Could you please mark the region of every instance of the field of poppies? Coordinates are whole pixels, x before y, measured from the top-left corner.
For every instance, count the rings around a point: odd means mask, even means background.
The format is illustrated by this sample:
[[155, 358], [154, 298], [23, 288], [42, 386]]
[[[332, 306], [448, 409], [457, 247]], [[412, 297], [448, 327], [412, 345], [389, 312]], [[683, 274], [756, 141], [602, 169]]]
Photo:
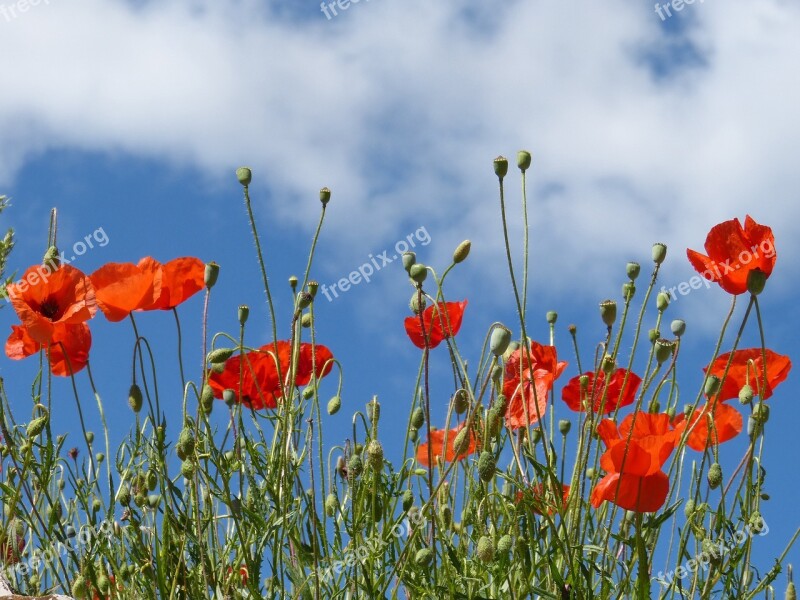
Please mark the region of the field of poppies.
[[[700, 390], [680, 388], [677, 373], [686, 322], [667, 317], [671, 297], [656, 284], [668, 246], [654, 243], [651, 264], [627, 263], [620, 297], [598, 303], [605, 337], [585, 340], [569, 325], [571, 347], [554, 347], [557, 312], [547, 312], [550, 340], [530, 340], [528, 307], [529, 273], [525, 179], [532, 157], [522, 150], [516, 160], [523, 186], [522, 214], [508, 214], [506, 191], [509, 163], [503, 156], [494, 160], [509, 275], [508, 294], [518, 319], [490, 326], [482, 347], [458, 347], [458, 332], [469, 317], [467, 299], [450, 300], [445, 283], [469, 257], [471, 242], [462, 241], [443, 270], [419, 262], [412, 251], [401, 256], [410, 284], [409, 314], [396, 316], [419, 353], [419, 370], [410, 376], [404, 447], [383, 447], [380, 403], [375, 399], [353, 415], [349, 439], [323, 439], [325, 421], [342, 409], [342, 373], [348, 369], [316, 335], [314, 252], [331, 198], [328, 188], [320, 190], [320, 218], [303, 275], [289, 280], [295, 304], [291, 314], [276, 314], [258, 223], [250, 197], [251, 169], [236, 170], [244, 195], [243, 227], [250, 227], [267, 302], [268, 339], [257, 339], [256, 310], [239, 306], [237, 332], [207, 332], [207, 310], [221, 266], [185, 256], [161, 263], [146, 255], [131, 263], [107, 263], [89, 275], [59, 260], [55, 217], [42, 262], [6, 281], [5, 267], [14, 242], [11, 231], [0, 242], [0, 270], [9, 304], [19, 318], [4, 346], [9, 359], [40, 362], [29, 407], [9, 398], [0, 379], [1, 482], [3, 509], [0, 549], [4, 575], [21, 594], [67, 593], [78, 599], [207, 598], [516, 598], [797, 598], [785, 558], [800, 529], [781, 555], [766, 563], [753, 561], [753, 543], [770, 530], [760, 505], [769, 498], [762, 458], [771, 399], [790, 372], [791, 360], [768, 346], [758, 302], [778, 259], [772, 229], [748, 216], [710, 226], [703, 252], [687, 249], [685, 255], [699, 275], [730, 294], [730, 312], [719, 316], [719, 336], [705, 364], [687, 366], [706, 373]], [[119, 446], [111, 444], [102, 401], [92, 373], [92, 327], [123, 327], [135, 331], [130, 372], [130, 423], [110, 425], [129, 431]], [[180, 358], [177, 364], [157, 364], [149, 341], [136, 326], [151, 311], [173, 312]], [[204, 302], [202, 370], [183, 369], [180, 306], [196, 296]], [[50, 418], [53, 397], [72, 395], [82, 428], [80, 445]], [[438, 423], [431, 411], [432, 364], [447, 364], [450, 395], [447, 418]], [[177, 368], [184, 392], [181, 407], [159, 396], [158, 373]], [[511, 218], [525, 221], [524, 256], [514, 257], [507, 224]], [[744, 331], [758, 331], [759, 347], [739, 347]], [[104, 426], [97, 436], [83, 424], [89, 410]], [[726, 453], [733, 440], [745, 440], [741, 457]], [[211, 413], [225, 410], [225, 428], [211, 423]], [[78, 381], [88, 381], [93, 398], [79, 393]], [[741, 320], [733, 321], [736, 304], [747, 303]], [[579, 374], [567, 379], [568, 360]]]

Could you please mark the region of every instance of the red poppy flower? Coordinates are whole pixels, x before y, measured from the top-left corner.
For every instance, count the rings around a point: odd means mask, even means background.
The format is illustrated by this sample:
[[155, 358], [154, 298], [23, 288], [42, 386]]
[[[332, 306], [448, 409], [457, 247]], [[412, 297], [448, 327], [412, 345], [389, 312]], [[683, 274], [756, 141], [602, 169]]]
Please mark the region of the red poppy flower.
[[45, 267], [35, 266], [28, 268], [19, 283], [7, 286], [7, 291], [12, 305], [31, 338], [41, 344], [49, 344], [53, 338], [55, 327], [61, 324], [79, 324], [91, 319], [97, 309], [94, 290], [90, 279], [79, 270], [68, 265], [63, 265], [51, 272]]
[[776, 259], [773, 234], [770, 227], [758, 224], [748, 214], [743, 228], [738, 218], [715, 225], [708, 234], [705, 244], [707, 256], [687, 248], [687, 256], [693, 267], [706, 279], [718, 283], [726, 292], [736, 295], [746, 292], [749, 273], [759, 268], [768, 278], [772, 272]]
[[[289, 377], [291, 358], [291, 343], [287, 341], [278, 341], [276, 347], [271, 344], [263, 346], [257, 350], [245, 353], [246, 360], [242, 366], [242, 355], [233, 356], [226, 361], [223, 372], [210, 374], [208, 382], [217, 398], [221, 398], [225, 389], [232, 389], [238, 395], [236, 400], [253, 409], [276, 408], [278, 400], [283, 394], [278, 371], [280, 367], [280, 376], [285, 379]], [[296, 369], [293, 377], [295, 386], [308, 384], [313, 377], [322, 378], [332, 370], [333, 355], [327, 347], [302, 343], [299, 348]]]
[[4, 531], [0, 532], [0, 560], [6, 566], [18, 563], [26, 546], [26, 541], [24, 533], [24, 527], [21, 521], [16, 520]]
[[669, 415], [637, 412], [625, 418], [619, 427], [610, 419], [603, 420], [597, 427], [597, 433], [608, 448], [601, 457], [600, 465], [608, 474], [597, 483], [591, 494], [591, 503], [596, 509], [604, 501], [609, 501], [624, 509], [639, 512], [655, 512], [664, 504], [669, 488], [669, 478], [660, 470], [673, 450], [679, 433], [671, 427]]
[[[454, 443], [457, 435], [463, 428], [466, 422], [464, 422], [454, 428], [449, 430], [431, 430], [429, 442], [421, 443], [418, 447], [416, 457], [418, 462], [426, 467], [430, 467], [428, 460], [428, 445], [431, 444], [431, 455], [435, 463], [438, 458], [444, 462], [450, 462], [454, 460], [461, 460], [476, 451], [477, 447], [477, 440], [471, 430], [469, 434], [469, 443], [467, 449], [461, 454], [456, 456], [454, 447]], [[445, 449], [445, 435], [447, 445]]]
[[423, 311], [422, 316], [424, 323], [424, 331], [418, 315], [406, 318], [404, 323], [407, 334], [414, 345], [421, 349], [425, 349], [425, 334], [428, 338], [428, 348], [435, 348], [445, 339], [455, 336], [460, 329], [465, 308], [467, 304], [467, 300], [460, 302], [453, 302], [439, 303], [429, 307]]
[[[606, 386], [606, 377], [604, 372], [600, 371], [596, 380], [593, 372], [584, 373], [588, 378], [588, 387], [585, 393], [587, 400], [591, 399], [591, 404], [593, 412], [601, 414], [610, 414], [618, 408], [633, 403], [641, 380], [635, 373], [619, 368], [611, 374]], [[562, 398], [571, 410], [579, 412], [585, 412], [580, 381], [580, 375], [572, 378], [562, 390]], [[623, 382], [625, 386], [623, 391]]]
[[[734, 398], [738, 398], [739, 392], [745, 384], [749, 384], [754, 391], [754, 395], [759, 395], [764, 401], [771, 396], [775, 387], [786, 379], [791, 368], [791, 362], [789, 357], [778, 354], [769, 349], [765, 350], [767, 362], [766, 377], [766, 388], [762, 390], [764, 383], [763, 357], [761, 348], [749, 348], [735, 351], [731, 365], [718, 393], [718, 400], [722, 401]], [[702, 369], [707, 373], [722, 379], [730, 356], [730, 352], [720, 356], [710, 365]]]
[[77, 324], [59, 324], [54, 328], [52, 340], [49, 345], [41, 344], [31, 337], [27, 328], [23, 326], [12, 326], [12, 332], [6, 343], [5, 350], [7, 356], [14, 360], [22, 359], [37, 353], [42, 349], [46, 350], [52, 373], [58, 376], [69, 376], [82, 370], [88, 362], [89, 352], [91, 345], [91, 334], [88, 324], [84, 323]]
[[556, 500], [552, 486], [541, 482], [531, 486], [527, 492], [521, 491], [517, 492], [516, 497], [516, 503], [524, 502], [531, 507], [531, 511], [542, 516], [545, 510], [550, 517], [557, 511], [561, 511], [566, 509], [569, 494], [570, 486], [565, 484], [560, 484], [561, 488], [561, 496], [560, 500]]
[[686, 440], [686, 444], [691, 448], [697, 451], [703, 452], [708, 448], [733, 439], [742, 431], [743, 419], [738, 410], [724, 403], [717, 402], [712, 411], [712, 404], [706, 404], [694, 411], [688, 421], [683, 413], [676, 415], [673, 422], [678, 430], [690, 429]]
[[242, 587], [246, 587], [248, 580], [248, 571], [246, 566], [242, 565], [239, 570], [238, 576], [233, 573], [233, 568], [229, 566], [227, 570], [229, 580], [236, 583], [240, 583]]
[[[555, 346], [546, 346], [530, 341], [530, 361], [523, 348], [519, 348], [512, 353], [506, 363], [503, 392], [508, 400], [508, 406], [506, 410], [506, 423], [509, 428], [515, 429], [529, 425], [538, 421], [540, 416], [544, 415], [547, 405], [547, 399], [554, 382], [561, 374], [568, 364], [558, 361]], [[527, 406], [528, 422], [524, 414]]]
[[130, 263], [108, 263], [93, 273], [90, 278], [95, 290], [97, 303], [108, 320], [114, 322], [120, 321], [125, 318], [133, 311], [152, 305], [161, 294], [161, 282], [162, 270], [157, 268], [146, 268]]
[[205, 265], [199, 258], [187, 257], [177, 258], [163, 264], [150, 257], [145, 257], [139, 262], [138, 266], [146, 271], [154, 271], [160, 273], [160, 282], [161, 286], [157, 296], [151, 304], [142, 308], [142, 310], [169, 310], [179, 305], [205, 287]]

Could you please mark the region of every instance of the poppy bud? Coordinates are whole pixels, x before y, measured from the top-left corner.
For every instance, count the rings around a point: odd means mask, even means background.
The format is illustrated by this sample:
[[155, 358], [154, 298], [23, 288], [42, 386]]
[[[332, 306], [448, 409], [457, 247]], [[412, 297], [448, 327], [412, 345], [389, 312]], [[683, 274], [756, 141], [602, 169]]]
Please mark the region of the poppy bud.
[[311, 327], [313, 322], [311, 313], [307, 312], [302, 315], [301, 320], [301, 326], [304, 328], [309, 328]]
[[380, 418], [381, 410], [380, 404], [377, 400], [377, 395], [366, 405], [367, 416], [372, 424], [376, 424]]
[[94, 434], [92, 431], [88, 431], [86, 434], [85, 438], [88, 444], [92, 444], [94, 440]]
[[712, 490], [717, 488], [721, 485], [722, 481], [722, 471], [721, 466], [717, 463], [713, 463], [710, 467], [707, 476], [709, 486]]
[[297, 309], [302, 310], [308, 307], [312, 303], [313, 299], [310, 293], [303, 291], [297, 294]]
[[249, 314], [249, 307], [246, 305], [239, 305], [237, 313], [237, 319], [241, 326], [244, 326], [248, 318]]
[[492, 381], [497, 382], [499, 382], [502, 377], [503, 373], [503, 369], [500, 365], [496, 365], [492, 370], [491, 375]]
[[87, 596], [88, 589], [84, 578], [82, 575], [78, 575], [73, 582], [71, 589], [71, 593], [73, 597], [79, 598], [83, 598]]
[[506, 534], [501, 537], [498, 541], [497, 546], [497, 552], [498, 556], [502, 559], [507, 557], [513, 543], [512, 539], [510, 535]]
[[499, 156], [493, 160], [494, 171], [497, 176], [501, 180], [506, 176], [508, 169], [508, 161], [504, 156]]
[[615, 361], [613, 357], [609, 355], [605, 355], [602, 360], [601, 365], [601, 369], [606, 375], [610, 375], [614, 370], [616, 366]]
[[490, 340], [490, 350], [495, 357], [498, 357], [504, 354], [508, 347], [511, 341], [511, 331], [507, 328], [503, 326], [493, 328]]
[[213, 408], [214, 399], [213, 390], [208, 384], [205, 384], [202, 389], [200, 399], [200, 406], [205, 414], [210, 414]]
[[210, 290], [215, 284], [217, 280], [219, 273], [220, 268], [217, 262], [212, 261], [212, 262], [205, 264], [204, 282], [207, 289]]
[[769, 412], [770, 410], [768, 405], [761, 402], [753, 407], [752, 417], [757, 423], [762, 424], [766, 423], [769, 418]]
[[331, 191], [328, 187], [324, 187], [320, 189], [319, 196], [321, 202], [323, 206], [326, 206], [329, 201], [331, 197]]
[[555, 311], [548, 311], [546, 314], [546, 320], [548, 324], [553, 325], [556, 323], [558, 317], [558, 313]]
[[636, 288], [633, 282], [625, 282], [622, 287], [622, 297], [625, 302], [630, 302], [633, 298], [635, 296]]
[[753, 390], [751, 386], [746, 384], [740, 389], [738, 397], [741, 404], [748, 404], [752, 401], [754, 394]]
[[535, 446], [542, 438], [542, 431], [540, 427], [536, 427], [531, 431], [530, 436], [531, 441]]
[[433, 551], [429, 548], [423, 548], [416, 552], [415, 559], [415, 564], [422, 566], [426, 566], [430, 564], [433, 559]]
[[453, 262], [456, 264], [463, 262], [468, 256], [471, 248], [471, 240], [463, 240], [457, 247], [454, 252], [453, 257]]
[[686, 501], [684, 508], [684, 513], [687, 518], [691, 518], [695, 511], [695, 502], [692, 498]]
[[368, 461], [374, 470], [379, 470], [383, 467], [384, 451], [381, 444], [378, 440], [372, 440], [368, 445], [366, 451]]
[[482, 536], [478, 541], [476, 553], [479, 559], [484, 563], [488, 564], [494, 559], [494, 545], [490, 537], [486, 536]]
[[477, 469], [481, 480], [487, 483], [491, 481], [494, 476], [496, 468], [496, 463], [493, 453], [484, 450], [479, 457]]
[[515, 341], [511, 341], [508, 347], [503, 355], [503, 360], [507, 362], [511, 356], [516, 350], [520, 348], [520, 344]]
[[671, 322], [671, 330], [674, 336], [681, 337], [685, 333], [686, 325], [685, 321], [681, 319], [676, 319]]
[[493, 438], [499, 434], [501, 426], [503, 413], [498, 404], [495, 403], [486, 414], [487, 427], [488, 431], [488, 437]]
[[225, 348], [221, 348], [211, 351], [207, 356], [208, 362], [213, 363], [223, 363], [229, 359], [233, 355], [234, 351], [233, 349]]
[[466, 411], [469, 406], [469, 398], [467, 393], [464, 389], [460, 389], [456, 391], [453, 397], [453, 408], [456, 414], [462, 414]]
[[592, 467], [588, 467], [585, 472], [586, 478], [590, 479], [590, 480], [594, 478], [596, 474], [596, 470]]
[[638, 276], [639, 276], [640, 272], [640, 264], [636, 262], [628, 262], [626, 266], [626, 273], [631, 281], [635, 281]]
[[184, 478], [188, 480], [192, 480], [196, 471], [196, 466], [193, 460], [184, 460], [181, 465], [181, 473]]
[[332, 397], [329, 401], [327, 405], [327, 411], [329, 415], [334, 415], [340, 410], [341, 406], [341, 397], [337, 395]]
[[664, 312], [669, 305], [669, 295], [664, 292], [659, 292], [656, 298], [656, 302], [657, 310], [660, 312]]
[[364, 466], [360, 454], [353, 454], [349, 461], [347, 467], [349, 479], [350, 478], [354, 479], [359, 477], [363, 472], [363, 468]]
[[719, 391], [720, 384], [720, 380], [717, 376], [713, 375], [709, 375], [706, 380], [704, 386], [704, 391], [705, 395], [711, 397]]
[[611, 300], [605, 300], [599, 304], [601, 317], [604, 323], [608, 327], [612, 327], [616, 319], [617, 313], [617, 303]]
[[46, 414], [30, 421], [28, 425], [26, 430], [26, 434], [28, 438], [35, 438], [42, 432], [46, 425], [48, 420], [48, 415]]
[[569, 432], [571, 428], [571, 422], [567, 419], [561, 419], [558, 423], [559, 432], [563, 435], [566, 436]]
[[227, 388], [223, 391], [223, 400], [228, 407], [230, 407], [237, 401], [237, 397], [236, 393], [233, 389]]
[[409, 273], [410, 277], [414, 282], [418, 284], [422, 284], [425, 280], [427, 276], [427, 270], [424, 264], [420, 263], [414, 263], [409, 269]]
[[326, 498], [325, 503], [325, 512], [328, 517], [332, 517], [336, 514], [338, 507], [338, 501], [336, 496], [334, 493], [330, 493]]
[[412, 413], [410, 421], [411, 421], [411, 426], [417, 429], [421, 428], [424, 423], [425, 416], [422, 408], [417, 406]]
[[507, 397], [503, 394], [499, 394], [495, 400], [492, 406], [496, 406], [501, 413], [504, 414], [506, 410], [508, 403]]
[[760, 268], [755, 268], [748, 273], [747, 282], [747, 289], [752, 295], [757, 296], [764, 290], [767, 278], [767, 276]]
[[139, 413], [143, 405], [143, 397], [142, 392], [139, 386], [135, 383], [130, 386], [128, 399], [128, 403], [130, 407], [134, 413]]
[[239, 167], [236, 171], [236, 176], [240, 184], [245, 187], [249, 186], [251, 182], [252, 178], [252, 173], [250, 168], [246, 167]]
[[652, 345], [653, 344], [660, 338], [660, 332], [657, 328], [653, 328], [648, 331], [648, 338]]
[[411, 268], [416, 262], [416, 253], [409, 251], [402, 253], [402, 263], [405, 270], [409, 272]]
[[468, 449], [470, 440], [470, 434], [469, 427], [464, 427], [456, 436], [453, 445], [453, 449], [455, 453], [456, 457], [460, 457], [461, 455], [465, 454]]
[[416, 441], [418, 437], [418, 431], [417, 429], [412, 427], [412, 429], [411, 427], [408, 434], [409, 438], [409, 439], [412, 443], [416, 442]]
[[439, 515], [442, 522], [445, 527], [449, 527], [452, 521], [452, 510], [449, 505], [445, 504], [441, 504], [439, 507]]
[[418, 315], [425, 310], [427, 302], [425, 295], [418, 292], [415, 292], [411, 297], [409, 304], [409, 306], [413, 314]]
[[43, 266], [48, 268], [52, 271], [56, 270], [60, 265], [60, 259], [58, 250], [56, 246], [50, 246], [45, 253], [43, 260]]
[[789, 581], [786, 589], [785, 596], [785, 600], [797, 600], [797, 594], [796, 587], [793, 581]]
[[667, 246], [662, 243], [654, 243], [652, 250], [652, 258], [655, 263], [659, 265], [663, 263], [666, 257], [667, 251]]
[[532, 157], [531, 153], [525, 150], [520, 150], [517, 154], [517, 164], [519, 169], [524, 173], [531, 165], [532, 161]]
[[307, 400], [310, 400], [314, 395], [316, 387], [313, 382], [309, 385], [303, 389], [302, 394], [303, 398]]

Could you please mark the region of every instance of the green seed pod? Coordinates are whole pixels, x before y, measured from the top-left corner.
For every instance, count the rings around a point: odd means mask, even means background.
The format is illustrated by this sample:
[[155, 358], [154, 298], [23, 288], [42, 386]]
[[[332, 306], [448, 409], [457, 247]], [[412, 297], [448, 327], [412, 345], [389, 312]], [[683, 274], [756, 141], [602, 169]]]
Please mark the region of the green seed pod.
[[491, 378], [495, 383], [499, 383], [503, 375], [503, 369], [499, 364], [492, 368]]
[[418, 315], [425, 310], [427, 305], [427, 301], [425, 295], [418, 292], [415, 292], [411, 297], [409, 303], [409, 307], [414, 315]]
[[161, 502], [161, 496], [158, 494], [152, 494], [147, 497], [147, 503], [150, 508], [153, 509], [157, 508]]
[[327, 405], [327, 411], [329, 415], [334, 415], [340, 410], [341, 406], [341, 397], [337, 395], [332, 397], [329, 401]]
[[493, 164], [495, 173], [501, 181], [505, 177], [508, 171], [508, 161], [504, 156], [499, 156], [493, 160]]
[[546, 312], [546, 320], [548, 324], [553, 325], [557, 322], [558, 314], [556, 311], [551, 311]]
[[306, 329], [311, 327], [312, 323], [312, 316], [310, 312], [308, 312], [303, 314], [300, 320], [301, 322], [301, 326]]
[[213, 363], [223, 363], [229, 359], [234, 353], [234, 349], [226, 348], [218, 348], [208, 353], [207, 358], [208, 362]]
[[415, 556], [415, 562], [417, 565], [424, 566], [430, 565], [433, 559], [433, 551], [429, 548], [423, 548], [418, 550]]
[[88, 444], [92, 444], [94, 440], [94, 433], [91, 431], [87, 431], [86, 434], [85, 438]]
[[325, 503], [325, 512], [328, 517], [334, 517], [338, 511], [339, 505], [337, 497], [334, 493], [330, 493], [326, 498]]
[[763, 403], [764, 402], [760, 402], [753, 407], [752, 418], [759, 424], [764, 425], [769, 419], [769, 414], [770, 410], [768, 405]]
[[747, 282], [747, 289], [752, 295], [757, 296], [763, 292], [767, 280], [767, 276], [760, 268], [755, 268], [748, 273]]
[[532, 158], [531, 153], [525, 150], [520, 150], [517, 154], [517, 163], [518, 167], [523, 173], [530, 167], [532, 162]]
[[311, 280], [306, 283], [308, 293], [314, 298], [316, 297], [319, 288], [319, 284], [316, 280]]
[[302, 291], [297, 294], [297, 310], [303, 310], [310, 306], [313, 301], [313, 298], [309, 292]]
[[214, 286], [218, 278], [220, 268], [218, 263], [213, 261], [205, 265], [204, 279], [205, 287], [209, 290]]
[[249, 307], [246, 305], [239, 305], [237, 311], [237, 319], [240, 325], [244, 326], [249, 316]]
[[[252, 172], [250, 168], [246, 167], [239, 167], [236, 171], [236, 175], [237, 179], [241, 185], [245, 187], [249, 186], [252, 180]], [[72, 594], [75, 595], [80, 595], [78, 594]]]
[[223, 392], [223, 400], [228, 407], [232, 407], [237, 401], [237, 394], [233, 389], [227, 388]]
[[421, 263], [415, 263], [410, 267], [409, 272], [410, 277], [414, 282], [418, 284], [422, 284], [425, 280], [427, 276], [427, 269], [425, 265]]
[[148, 490], [153, 491], [157, 487], [158, 483], [158, 477], [157, 473], [153, 470], [149, 470], [146, 475], [146, 483]]
[[723, 477], [721, 466], [717, 463], [713, 463], [710, 467], [707, 476], [708, 484], [711, 489], [716, 489], [721, 485]]
[[406, 271], [409, 272], [411, 268], [416, 262], [416, 253], [409, 251], [405, 251], [401, 256], [403, 266]]
[[478, 541], [476, 553], [477, 556], [485, 565], [493, 561], [495, 549], [491, 538], [487, 536], [482, 536]]
[[708, 375], [704, 385], [704, 392], [706, 396], [711, 397], [715, 395], [719, 390], [721, 381], [718, 376], [713, 375]]
[[490, 350], [495, 357], [499, 357], [503, 355], [508, 348], [511, 341], [511, 331], [507, 328], [503, 326], [493, 328], [490, 340]]
[[588, 467], [585, 472], [586, 478], [590, 479], [590, 480], [594, 478], [596, 471], [593, 467]]
[[95, 459], [98, 464], [102, 464], [105, 459], [105, 454], [101, 452], [99, 452], [95, 454]]
[[134, 413], [139, 413], [143, 405], [143, 397], [141, 389], [138, 385], [134, 383], [130, 386], [129, 391], [128, 402], [129, 406]]
[[651, 344], [654, 344], [660, 337], [660, 331], [657, 329], [653, 328], [648, 331], [648, 338]]
[[609, 300], [605, 300], [599, 304], [601, 317], [604, 323], [608, 327], [612, 327], [617, 317], [617, 305], [615, 301]]
[[331, 195], [331, 190], [327, 187], [322, 187], [319, 194], [320, 201], [324, 207], [330, 201]]
[[654, 243], [652, 250], [652, 258], [654, 262], [659, 265], [663, 263], [666, 257], [667, 253], [667, 246], [662, 243]]
[[98, 512], [102, 509], [103, 505], [100, 499], [96, 498], [92, 501], [92, 509], [94, 513]]
[[413, 427], [409, 429], [409, 440], [413, 443], [417, 441], [418, 435], [418, 431], [417, 429]]
[[626, 303], [631, 301], [635, 297], [636, 287], [633, 282], [627, 282], [622, 285], [622, 295], [623, 299]]
[[348, 465], [348, 477], [352, 480], [356, 479], [362, 475], [364, 466], [360, 454], [353, 454], [350, 459]]
[[413, 492], [409, 488], [403, 492], [402, 497], [402, 507], [404, 512], [408, 512], [411, 507], [413, 506], [414, 498]]
[[453, 408], [456, 414], [462, 414], [468, 409], [469, 405], [469, 398], [467, 393], [465, 389], [460, 389], [456, 391], [453, 397], [452, 404], [453, 402]]
[[670, 340], [661, 338], [655, 341], [655, 356], [658, 363], [660, 365], [672, 359], [676, 347], [676, 343]]
[[130, 504], [131, 498], [130, 488], [124, 487], [118, 492], [117, 496], [117, 500], [121, 505], [126, 506]]
[[640, 264], [636, 262], [628, 262], [626, 266], [626, 273], [631, 281], [635, 281], [638, 276], [639, 276], [640, 272]]
[[558, 423], [559, 432], [563, 435], [566, 436], [569, 432], [571, 428], [571, 422], [567, 419], [561, 419]]
[[453, 261], [456, 265], [462, 262], [468, 257], [471, 247], [471, 240], [463, 240], [457, 247], [454, 252], [453, 257]]
[[377, 440], [373, 440], [368, 444], [366, 452], [368, 461], [371, 467], [376, 471], [381, 470], [383, 466], [384, 452], [381, 443]]
[[425, 421], [424, 411], [422, 407], [416, 407], [412, 413], [410, 421], [412, 427], [416, 429], [420, 429], [423, 425]]
[[658, 312], [664, 312], [669, 305], [669, 295], [664, 292], [658, 292], [656, 299], [656, 304]]
[[671, 322], [671, 330], [673, 334], [677, 337], [681, 337], [685, 332], [686, 326], [686, 322], [681, 319], [676, 319]]
[[496, 471], [496, 461], [494, 456], [491, 452], [483, 451], [480, 455], [478, 462], [478, 472], [481, 480], [487, 483], [493, 479]]
[[181, 473], [183, 477], [189, 480], [193, 479], [194, 475], [196, 471], [196, 466], [193, 460], [189, 459], [190, 460], [184, 460], [181, 465]]
[[616, 367], [615, 361], [613, 357], [609, 355], [605, 355], [601, 362], [601, 369], [606, 375], [610, 375], [614, 371]]
[[754, 396], [754, 392], [751, 386], [746, 383], [740, 390], [738, 396], [740, 403], [745, 405], [750, 403]]

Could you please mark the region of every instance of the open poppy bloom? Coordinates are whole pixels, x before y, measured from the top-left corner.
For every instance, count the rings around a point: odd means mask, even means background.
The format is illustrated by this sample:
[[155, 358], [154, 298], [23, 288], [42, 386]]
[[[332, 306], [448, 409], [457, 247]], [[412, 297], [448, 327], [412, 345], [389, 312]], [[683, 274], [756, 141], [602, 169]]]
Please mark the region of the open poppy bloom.
[[532, 511], [536, 514], [543, 515], [545, 511], [550, 517], [557, 511], [566, 509], [569, 494], [570, 486], [565, 484], [559, 484], [560, 488], [560, 498], [556, 498], [552, 485], [541, 482], [531, 486], [528, 491], [518, 491], [515, 498], [518, 505], [522, 502], [531, 507]]
[[710, 281], [717, 282], [726, 292], [736, 295], [747, 292], [747, 283], [750, 272], [759, 269], [767, 278], [771, 274], [776, 260], [773, 234], [770, 227], [758, 224], [748, 214], [743, 228], [738, 218], [715, 225], [708, 234], [705, 243], [705, 248], [708, 256], [687, 248], [688, 259], [697, 272]]
[[120, 321], [125, 318], [133, 311], [145, 308], [153, 304], [161, 295], [161, 284], [162, 270], [148, 263], [148, 269], [132, 263], [108, 263], [93, 273], [90, 277], [95, 291], [97, 303], [101, 310], [109, 321], [114, 322]]
[[689, 447], [697, 451], [704, 452], [706, 449], [735, 438], [742, 431], [743, 423], [742, 415], [734, 408], [721, 402], [716, 402], [698, 407], [687, 420], [685, 414], [681, 413], [675, 416], [673, 423], [677, 430], [690, 429], [685, 442]]
[[[416, 455], [417, 461], [425, 467], [431, 466], [428, 460], [428, 449], [429, 443], [431, 448], [430, 452], [434, 463], [436, 463], [437, 458], [443, 462], [450, 462], [454, 460], [462, 460], [477, 450], [477, 439], [471, 430], [469, 434], [469, 443], [467, 449], [456, 457], [454, 443], [457, 435], [463, 428], [466, 422], [464, 422], [454, 428], [449, 430], [431, 430], [429, 442], [421, 443], [418, 447]], [[445, 448], [445, 437], [447, 438]]]
[[505, 418], [507, 426], [513, 430], [535, 423], [545, 413], [548, 395], [555, 381], [567, 366], [566, 361], [558, 362], [555, 347], [547, 346], [531, 341], [529, 354], [521, 347], [514, 351], [506, 361], [503, 393], [508, 400]]
[[147, 306], [140, 307], [143, 310], [169, 310], [176, 307], [205, 287], [205, 264], [200, 259], [192, 257], [177, 258], [163, 264], [150, 257], [145, 257], [138, 264], [139, 268], [146, 272], [155, 272], [154, 278], [160, 279], [160, 288], [152, 303]]
[[609, 501], [624, 509], [639, 512], [656, 512], [664, 503], [669, 490], [669, 479], [661, 469], [675, 446], [678, 433], [671, 425], [669, 415], [637, 412], [625, 418], [619, 427], [610, 419], [603, 420], [597, 427], [597, 433], [607, 447], [606, 452], [601, 456], [600, 465], [607, 473], [596, 485], [591, 494], [591, 503], [596, 509], [604, 501]]
[[595, 373], [590, 371], [584, 374], [588, 379], [588, 385], [585, 394], [581, 388], [579, 376], [573, 377], [562, 390], [562, 398], [571, 410], [578, 412], [586, 412], [585, 401], [590, 403], [591, 409], [594, 413], [603, 414], [610, 414], [620, 407], [627, 406], [634, 402], [637, 390], [641, 382], [641, 378], [634, 373], [618, 367], [607, 380], [604, 372], [600, 371], [595, 380]]
[[[246, 352], [243, 359], [242, 355], [233, 356], [227, 360], [221, 373], [210, 373], [208, 382], [216, 398], [221, 398], [225, 389], [232, 389], [237, 395], [237, 401], [252, 409], [276, 408], [278, 399], [283, 395], [282, 377], [288, 381], [290, 375], [291, 355], [291, 343], [287, 341], [278, 341], [276, 346], [268, 344], [254, 351]], [[306, 385], [314, 378], [322, 378], [332, 370], [333, 355], [326, 346], [302, 343], [299, 348], [293, 382], [295, 386]]]
[[52, 373], [58, 376], [69, 376], [82, 370], [88, 362], [92, 338], [88, 324], [84, 323], [77, 324], [59, 324], [54, 329], [51, 343], [47, 345], [39, 343], [31, 337], [27, 328], [23, 326], [12, 326], [12, 332], [6, 343], [5, 350], [8, 357], [14, 360], [19, 360], [37, 353], [41, 350], [46, 350]]
[[34, 266], [27, 269], [21, 279], [22, 283], [8, 285], [7, 292], [12, 305], [31, 339], [45, 346], [52, 341], [56, 327], [60, 325], [72, 325], [82, 323], [92, 318], [97, 309], [94, 289], [89, 278], [79, 270], [68, 265], [62, 265], [50, 273], [44, 267]]
[[467, 300], [460, 302], [453, 302], [439, 303], [425, 309], [422, 314], [422, 320], [424, 324], [424, 331], [419, 315], [406, 318], [404, 322], [406, 332], [414, 345], [421, 349], [425, 349], [426, 345], [425, 339], [428, 338], [427, 348], [435, 348], [445, 339], [455, 336], [460, 329], [465, 308], [467, 304]]
[[[750, 348], [735, 351], [731, 365], [718, 393], [718, 401], [737, 398], [741, 389], [744, 385], [749, 384], [758, 396], [764, 401], [771, 396], [775, 387], [786, 379], [791, 368], [791, 362], [789, 357], [778, 354], [769, 349], [765, 350], [767, 363], [766, 374], [766, 388], [764, 388], [764, 372], [762, 348]], [[711, 365], [704, 368], [706, 373], [722, 379], [731, 354], [730, 352], [719, 356]]]

